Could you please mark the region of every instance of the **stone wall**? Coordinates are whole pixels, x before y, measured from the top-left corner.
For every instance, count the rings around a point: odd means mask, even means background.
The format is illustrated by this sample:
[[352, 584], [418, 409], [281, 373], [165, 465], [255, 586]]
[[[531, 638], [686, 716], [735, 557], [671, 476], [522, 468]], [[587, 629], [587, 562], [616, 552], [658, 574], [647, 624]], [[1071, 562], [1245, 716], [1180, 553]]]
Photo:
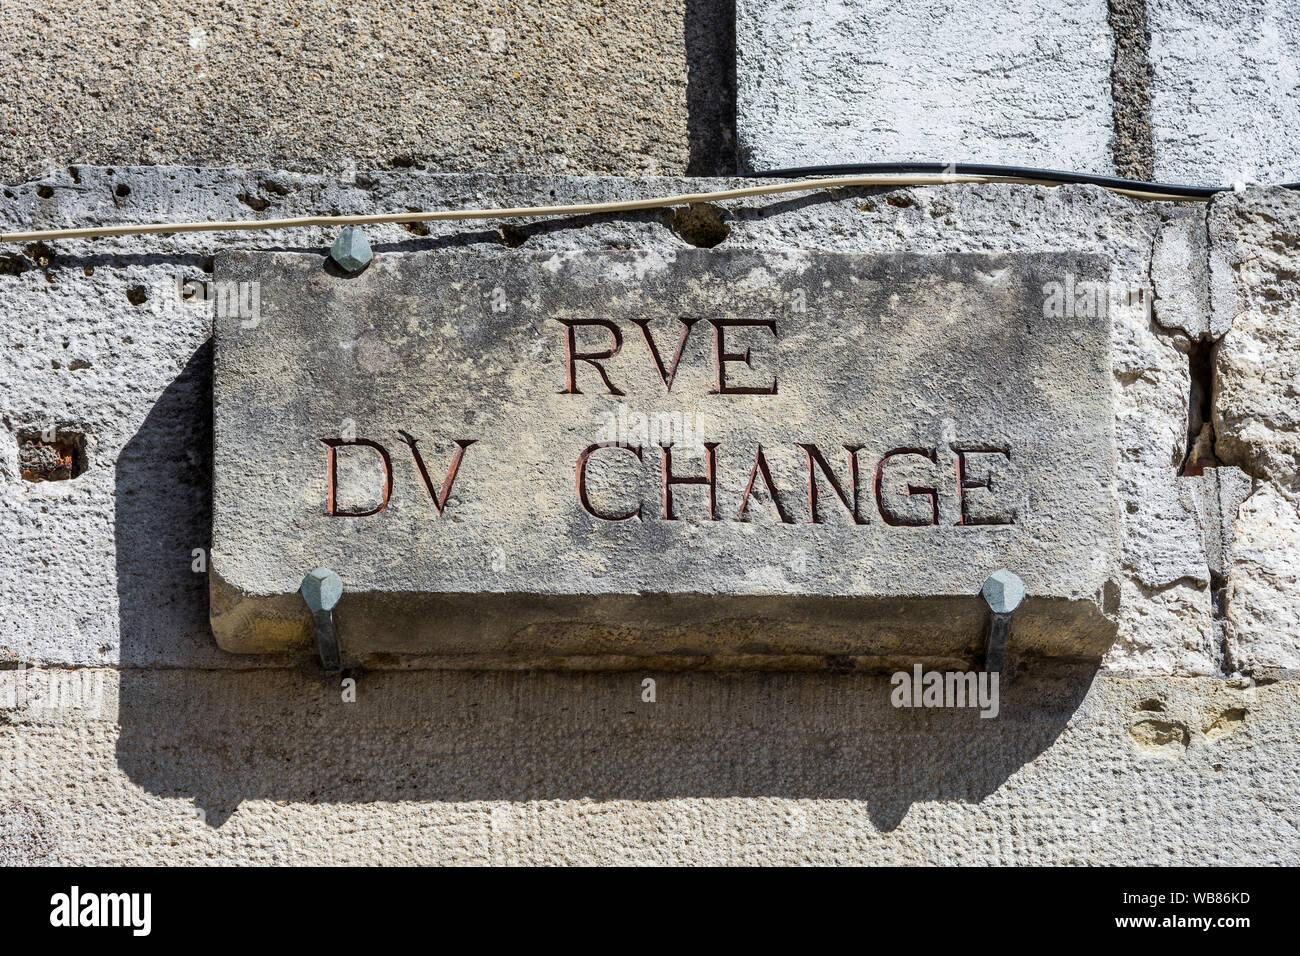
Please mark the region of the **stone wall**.
[[[310, 658], [224, 654], [210, 632], [203, 558], [211, 526], [211, 311], [180, 296], [222, 247], [324, 252], [333, 236], [325, 229], [34, 243], [0, 248], [0, 836], [0, 862], [965, 862], [1158, 863], [1297, 862], [1300, 536], [1295, 260], [1300, 242], [1300, 195], [1256, 188], [1200, 206], [1136, 201], [1082, 186], [948, 185], [914, 189], [825, 191], [696, 209], [516, 222], [373, 227], [368, 233], [379, 257], [411, 252], [723, 247], [881, 252], [1091, 252], [1107, 256], [1115, 284], [1150, 292], [1111, 314], [1121, 540], [1118, 638], [1099, 670], [1033, 661], [1011, 676], [995, 721], [968, 711], [894, 710], [885, 675], [829, 671], [796, 674], [448, 672], [409, 663], [354, 673], [356, 702]], [[471, 89], [472, 67], [455, 60], [428, 89], [436, 108], [361, 107], [360, 100], [275, 96], [302, 86], [325, 54], [265, 54], [262, 98], [236, 96], [244, 79], [211, 80], [247, 110], [249, 133], [192, 112], [192, 138], [114, 139], [111, 129], [149, 122], [156, 97], [58, 81], [55, 74], [118, 75], [64, 35], [70, 23], [28, 6], [0, 48], [22, 58], [24, 76], [49, 76], [48, 130], [27, 119], [5, 147], [0, 229], [630, 198], [724, 186], [729, 180], [576, 177], [559, 173], [727, 171], [727, 10], [692, 2], [643, 21], [622, 5], [595, 5], [632, 40], [607, 91], [580, 98], [595, 111], [646, 110], [639, 142], [564, 133], [568, 167], [445, 119], [468, 140], [444, 151], [438, 125], [455, 95], [519, 133], [531, 94], [576, 126], [539, 81]], [[110, 38], [133, 26], [138, 41], [195, 52], [223, 34], [222, 11], [195, 10], [166, 23], [103, 8], [79, 28]], [[525, 7], [508, 15], [564, 35], [561, 76], [610, 69], [618, 48], [606, 37], [587, 58], [571, 50], [578, 15]], [[351, 4], [381, 54], [430, 72], [431, 48]], [[273, 50], [301, 29], [267, 14], [258, 42]], [[170, 66], [139, 81], [161, 101], [182, 75]], [[334, 21], [306, 19], [304, 36], [334, 38]], [[444, 170], [471, 167], [491, 172], [438, 174], [406, 168], [410, 159]], [[10, 116], [36, 117], [34, 104], [4, 96]], [[497, 57], [523, 57], [515, 28]], [[642, 702], [641, 679], [658, 680], [655, 703]], [[461, 5], [438, 13], [440, 25], [468, 15]], [[702, 28], [716, 53], [695, 57]], [[365, 30], [338, 37], [354, 53]], [[508, 29], [483, 13], [482, 34]], [[267, 171], [203, 167], [272, 163]]]
[[742, 166], [754, 170], [824, 163], [920, 161], [1008, 163], [1187, 183], [1280, 182], [1300, 179], [1300, 163], [1288, 146], [1300, 129], [1297, 62], [1300, 40], [1294, 2], [1197, 0], [1040, 0], [969, 5], [919, 0], [737, 0], [737, 132]]

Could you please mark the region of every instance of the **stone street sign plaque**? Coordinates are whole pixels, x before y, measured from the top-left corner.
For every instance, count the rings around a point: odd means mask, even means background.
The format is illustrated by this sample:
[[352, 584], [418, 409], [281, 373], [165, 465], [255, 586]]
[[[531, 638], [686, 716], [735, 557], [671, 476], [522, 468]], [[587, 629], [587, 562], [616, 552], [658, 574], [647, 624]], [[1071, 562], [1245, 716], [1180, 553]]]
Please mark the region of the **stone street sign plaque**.
[[353, 277], [309, 254], [230, 252], [218, 257], [215, 345], [215, 483], [211, 578], [213, 627], [221, 647], [237, 651], [310, 650], [311, 617], [297, 589], [306, 572], [324, 565], [344, 581], [334, 622], [345, 659], [412, 653], [452, 666], [886, 666], [945, 656], [969, 660], [980, 649], [987, 611], [978, 593], [986, 575], [1003, 566], [1022, 576], [1029, 594], [1013, 622], [1013, 651], [1094, 658], [1112, 640], [1117, 544], [1109, 323], [1101, 294], [1076, 308], [1075, 295], [1107, 275], [1103, 258], [1079, 255], [886, 255], [687, 250], [683, 251], [384, 255]]

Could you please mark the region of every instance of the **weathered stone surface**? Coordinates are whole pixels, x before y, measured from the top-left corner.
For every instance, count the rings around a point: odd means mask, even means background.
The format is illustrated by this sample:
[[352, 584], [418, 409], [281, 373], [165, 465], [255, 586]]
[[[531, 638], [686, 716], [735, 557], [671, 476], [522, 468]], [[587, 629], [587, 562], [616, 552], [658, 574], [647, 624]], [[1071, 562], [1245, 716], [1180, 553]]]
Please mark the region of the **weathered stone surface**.
[[[13, 183], [73, 164], [278, 167], [313, 172], [418, 166], [454, 170], [713, 175], [733, 171], [732, 5], [724, 0], [639, 0], [635, 3], [535, 0], [504, 5], [415, 3], [399, 11], [382, 0], [325, 0], [309, 6], [288, 0], [233, 5], [222, 0], [114, 0], [66, 11], [35, 0], [4, 0], [5, 29], [0, 32], [0, 180]], [[248, 202], [256, 208], [269, 197], [249, 191]]]
[[1250, 673], [1263, 674], [1278, 670], [1300, 671], [1300, 509], [1295, 501], [1286, 497], [1276, 486], [1265, 482], [1241, 505], [1235, 524], [1226, 598], [1230, 662], [1234, 668]]
[[753, 171], [810, 164], [891, 161], [964, 161], [1019, 164], [1112, 173], [1110, 76], [1112, 43], [1105, 0], [1040, 0], [1031, 4], [998, 2], [941, 7], [888, 0], [737, 0], [737, 135], [742, 165]]
[[1214, 201], [1211, 219], [1214, 254], [1216, 321], [1228, 329], [1215, 352], [1215, 418], [1216, 450], [1222, 459], [1239, 464], [1252, 475], [1274, 481], [1290, 495], [1300, 496], [1300, 332], [1300, 194], [1282, 190], [1255, 190]]
[[1300, 196], [1284, 190], [1249, 190], [1213, 202], [1210, 222], [1215, 322], [1228, 328], [1215, 351], [1214, 447], [1220, 460], [1239, 466], [1256, 479], [1256, 489], [1242, 505], [1236, 522], [1226, 596], [1230, 660], [1238, 667], [1253, 671], [1300, 669], [1300, 470], [1300, 295]]
[[1106, 261], [1085, 256], [861, 256], [685, 251], [677, 253], [520, 254], [496, 261], [447, 254], [378, 258], [358, 277], [335, 276], [313, 255], [232, 253], [218, 257], [217, 284], [259, 283], [261, 316], [218, 315], [216, 336], [213, 625], [229, 650], [285, 650], [306, 638], [299, 582], [317, 564], [336, 570], [346, 585], [336, 616], [344, 649], [527, 660], [574, 657], [785, 658], [801, 655], [959, 654], [977, 644], [985, 622], [979, 590], [987, 574], [1004, 565], [1023, 576], [1030, 596], [1015, 625], [1018, 650], [1096, 656], [1115, 631], [1099, 612], [1118, 557], [1108, 319], [1104, 309], [1052, 311], [1051, 284], [1105, 275]]
[[[1162, 328], [1180, 331], [1191, 340], [1224, 334], [1225, 328], [1211, 328], [1211, 319], [1206, 222], [1204, 211], [1185, 204], [1171, 214], [1158, 233], [1152, 250], [1151, 273], [1154, 318]], [[1188, 275], [1195, 277], [1194, 281], [1188, 282]]]
[[1232, 466], [1207, 467], [1200, 476], [1184, 475], [1181, 482], [1187, 487], [1198, 515], [1204, 551], [1209, 572], [1217, 576], [1227, 575], [1233, 564], [1232, 545], [1233, 531], [1240, 507], [1253, 490], [1254, 480], [1239, 468]]
[[[210, 541], [211, 436], [210, 337], [216, 301], [181, 297], [183, 283], [211, 281], [209, 255], [224, 244], [270, 249], [330, 247], [335, 230], [309, 228], [223, 235], [195, 233], [10, 247], [0, 254], [1, 321], [11, 347], [0, 351], [0, 414], [15, 430], [0, 429], [0, 656], [50, 664], [244, 668], [282, 665], [279, 655], [231, 655], [219, 651], [208, 621], [205, 553]], [[1189, 377], [1184, 344], [1152, 322], [1149, 308], [1110, 308], [1122, 529], [1120, 631], [1103, 664], [1111, 673], [1215, 674], [1213, 609], [1198, 519], [1177, 473], [1186, 451]], [[1154, 236], [1173, 215], [1195, 217], [1203, 226], [1205, 207], [1138, 202], [1087, 187], [953, 186], [887, 191], [846, 190], [803, 197], [759, 197], [715, 206], [729, 232], [721, 249], [952, 253], [1083, 251], [1107, 256], [1116, 284], [1146, 284]], [[331, 208], [347, 211], [591, 201], [652, 196], [733, 185], [735, 181], [373, 173], [344, 184], [334, 178], [272, 171], [84, 167], [57, 177], [49, 200], [35, 181], [0, 192], [0, 219], [17, 227], [131, 222], [143, 219], [248, 218], [244, 194], [268, 197], [267, 217], [307, 215]], [[538, 250], [633, 248], [673, 253], [697, 238], [668, 213], [636, 214], [513, 224], [509, 242]], [[392, 224], [367, 229], [378, 255], [461, 248], [485, 259], [513, 255], [500, 230], [483, 224], [430, 223], [427, 236]], [[50, 425], [85, 436], [86, 472], [70, 481], [23, 481], [16, 432]], [[1161, 297], [1204, 280], [1197, 271], [1172, 269], [1160, 288]], [[122, 187], [130, 188], [130, 204], [113, 200]]]
[[1294, 145], [1300, 134], [1300, 75], [1296, 65], [1300, 55], [1300, 3], [1284, 0], [1147, 0], [1151, 69], [1151, 124], [1157, 180], [1221, 185], [1239, 182], [1274, 184], [1300, 179], [1300, 160]]
[[711, 864], [1002, 864], [1300, 864], [1300, 680], [1265, 685], [1211, 678], [1121, 679], [1049, 663], [1003, 687], [1001, 713], [990, 721], [962, 708], [892, 708], [889, 677], [858, 674], [658, 674], [657, 702], [642, 701], [642, 674], [385, 671], [356, 672], [358, 703], [341, 703], [338, 686], [296, 669], [95, 669], [91, 683], [103, 682], [102, 705], [47, 708], [36, 694], [45, 675], [28, 671], [32, 702], [12, 711], [0, 696], [0, 860], [8, 863], [115, 864], [686, 863]]
[[[826, 674], [659, 675], [658, 704], [642, 703], [641, 676], [383, 670], [359, 674], [359, 704], [342, 704], [338, 688], [274, 655], [226, 655], [213, 640], [193, 551], [210, 543], [210, 302], [177, 299], [177, 280], [207, 281], [206, 258], [220, 246], [329, 249], [333, 230], [307, 229], [221, 235], [188, 234], [0, 248], [0, 420], [0, 659], [123, 666], [78, 671], [108, 684], [99, 710], [40, 708], [0, 713], [0, 855], [10, 862], [118, 863], [745, 862], [1245, 863], [1297, 863], [1297, 681], [1253, 687], [1226, 679], [1171, 676], [1216, 673], [1208, 583], [1185, 576], [1205, 567], [1196, 512], [1176, 507], [1187, 420], [1188, 356], [1143, 310], [1110, 310], [1124, 541], [1119, 636], [1084, 698], [1058, 700], [1017, 673], [993, 722], [964, 711], [890, 709], [887, 678]], [[1086, 251], [1107, 255], [1118, 282], [1146, 279], [1154, 236], [1172, 214], [1204, 218], [1204, 207], [1135, 202], [1087, 188], [959, 186], [759, 198], [719, 207], [730, 233], [721, 248], [926, 253]], [[0, 192], [0, 219], [14, 227], [252, 216], [240, 195], [267, 198], [266, 216], [645, 197], [733, 183], [674, 180], [379, 173], [349, 181], [283, 171], [114, 168], [58, 173], [48, 200], [33, 181]], [[525, 249], [687, 249], [670, 216], [651, 213], [516, 224]], [[24, 482], [13, 427], [68, 426], [85, 435], [88, 469], [73, 481]], [[426, 237], [393, 225], [368, 229], [378, 255], [464, 248], [486, 259], [514, 254], [489, 224], [431, 223]], [[1158, 294], [1198, 283], [1200, 274], [1171, 268]], [[1263, 229], [1276, 209], [1251, 214]]]

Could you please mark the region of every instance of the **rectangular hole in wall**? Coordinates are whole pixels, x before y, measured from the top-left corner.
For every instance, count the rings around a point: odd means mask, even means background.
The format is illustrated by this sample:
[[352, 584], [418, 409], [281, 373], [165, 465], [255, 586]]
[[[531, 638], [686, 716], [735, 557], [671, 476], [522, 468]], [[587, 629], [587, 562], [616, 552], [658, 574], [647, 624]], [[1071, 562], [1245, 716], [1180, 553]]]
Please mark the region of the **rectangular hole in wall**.
[[86, 466], [83, 435], [70, 431], [56, 430], [52, 436], [48, 431], [26, 430], [17, 433], [20, 472], [24, 480], [35, 482], [69, 480], [84, 473]]
[[1207, 339], [1192, 342], [1189, 354], [1190, 386], [1188, 409], [1187, 449], [1179, 475], [1198, 476], [1203, 474], [1205, 469], [1217, 467], [1218, 463], [1214, 453], [1214, 438], [1212, 418], [1213, 406], [1213, 357], [1214, 341]]

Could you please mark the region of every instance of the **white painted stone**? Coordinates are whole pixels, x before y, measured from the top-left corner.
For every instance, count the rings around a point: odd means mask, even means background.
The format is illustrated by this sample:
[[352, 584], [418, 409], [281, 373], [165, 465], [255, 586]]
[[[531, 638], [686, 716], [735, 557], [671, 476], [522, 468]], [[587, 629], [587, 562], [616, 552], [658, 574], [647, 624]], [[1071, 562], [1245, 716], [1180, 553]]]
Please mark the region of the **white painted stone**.
[[1164, 181], [1219, 185], [1237, 182], [1273, 184], [1300, 179], [1300, 157], [1295, 146], [1300, 136], [1300, 4], [1294, 0], [1147, 0], [1151, 45], [1151, 126], [1155, 152], [1155, 177]]
[[1105, 0], [1043, 0], [960, 4], [898, 3], [887, 0], [737, 0], [737, 134], [742, 165], [752, 171], [812, 164], [901, 161], [1006, 163], [1110, 173], [1112, 129], [1110, 77], [1113, 44]]

